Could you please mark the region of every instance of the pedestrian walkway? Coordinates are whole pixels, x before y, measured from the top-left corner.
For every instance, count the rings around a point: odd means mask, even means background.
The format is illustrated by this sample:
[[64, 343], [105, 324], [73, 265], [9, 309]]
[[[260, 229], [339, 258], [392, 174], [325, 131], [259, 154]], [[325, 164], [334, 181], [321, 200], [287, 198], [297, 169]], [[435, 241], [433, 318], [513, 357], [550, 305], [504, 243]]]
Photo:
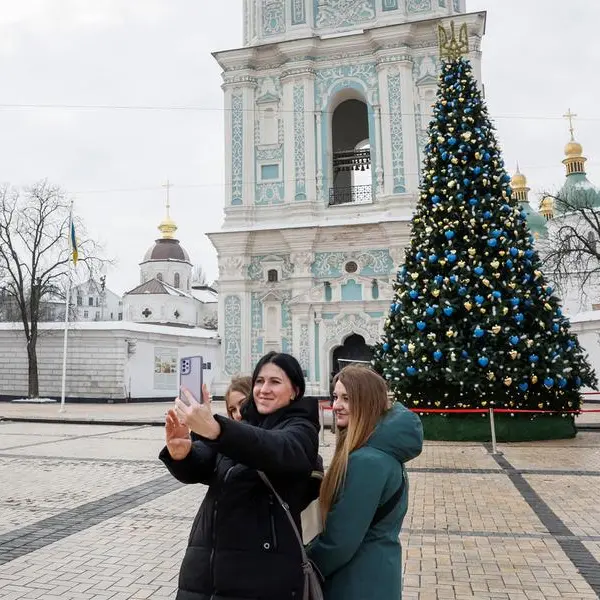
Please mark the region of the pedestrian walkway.
[[[182, 486], [168, 475], [156, 457], [163, 444], [163, 428], [139, 425], [36, 423], [0, 421], [0, 600], [78, 600], [173, 599], [178, 569], [194, 514], [205, 492], [204, 486]], [[586, 432], [571, 440], [500, 445], [502, 455], [492, 456], [487, 445], [427, 442], [422, 455], [410, 465], [410, 505], [403, 532], [404, 600], [533, 600], [555, 598], [590, 600], [600, 597], [600, 433]], [[120, 417], [161, 419], [165, 405], [120, 405], [87, 407], [73, 405], [66, 414], [99, 418], [116, 408]], [[321, 451], [327, 463], [331, 458], [334, 440], [328, 430]], [[57, 407], [36, 407], [37, 414], [56, 413]]]

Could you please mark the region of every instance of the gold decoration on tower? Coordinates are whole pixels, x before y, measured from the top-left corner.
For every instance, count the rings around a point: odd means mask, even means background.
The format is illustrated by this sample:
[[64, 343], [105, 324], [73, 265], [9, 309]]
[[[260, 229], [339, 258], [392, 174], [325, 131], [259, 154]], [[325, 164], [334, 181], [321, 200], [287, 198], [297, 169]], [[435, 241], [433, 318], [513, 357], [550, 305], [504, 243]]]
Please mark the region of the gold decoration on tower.
[[456, 60], [469, 53], [469, 45], [468, 30], [466, 22], [460, 26], [458, 37], [456, 37], [455, 22], [451, 20], [450, 25], [450, 31], [449, 33], [441, 23], [438, 27], [438, 36], [440, 59], [446, 58], [450, 60]]
[[571, 108], [564, 116], [569, 122], [570, 140], [566, 145], [564, 150], [566, 157], [562, 162], [566, 167], [567, 175], [578, 174], [585, 174], [585, 163], [588, 159], [583, 156], [583, 148], [581, 144], [575, 140], [573, 120], [577, 115], [571, 112]]
[[539, 213], [547, 220], [553, 219], [554, 215], [554, 198], [551, 196], [545, 196], [541, 201], [539, 209]]
[[527, 185], [527, 180], [525, 176], [520, 171], [518, 163], [517, 164], [516, 172], [511, 179], [511, 187], [513, 192], [513, 196], [520, 202], [527, 202], [530, 189]]
[[167, 179], [167, 183], [162, 186], [162, 187], [166, 188], [166, 217], [160, 224], [158, 228], [162, 235], [162, 239], [173, 239], [174, 235], [177, 230], [177, 226], [170, 216], [170, 189], [172, 185]]

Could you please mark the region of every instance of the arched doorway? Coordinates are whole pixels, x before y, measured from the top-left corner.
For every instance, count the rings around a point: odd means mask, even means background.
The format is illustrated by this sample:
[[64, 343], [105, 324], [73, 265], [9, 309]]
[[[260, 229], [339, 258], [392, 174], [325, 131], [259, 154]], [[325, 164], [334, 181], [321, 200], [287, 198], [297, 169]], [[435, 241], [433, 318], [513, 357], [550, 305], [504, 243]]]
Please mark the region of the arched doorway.
[[[371, 162], [369, 122], [369, 113], [367, 104], [362, 100], [351, 98], [340, 103], [334, 111], [332, 119], [333, 186], [330, 190], [330, 205], [366, 202], [372, 201], [371, 180], [367, 178], [371, 173]], [[357, 173], [367, 176], [356, 178]]]
[[365, 343], [365, 339], [360, 335], [356, 334], [352, 334], [344, 341], [343, 345], [334, 349], [332, 357], [332, 376], [336, 374], [345, 366], [354, 362], [365, 363], [370, 363], [373, 357], [373, 348]]

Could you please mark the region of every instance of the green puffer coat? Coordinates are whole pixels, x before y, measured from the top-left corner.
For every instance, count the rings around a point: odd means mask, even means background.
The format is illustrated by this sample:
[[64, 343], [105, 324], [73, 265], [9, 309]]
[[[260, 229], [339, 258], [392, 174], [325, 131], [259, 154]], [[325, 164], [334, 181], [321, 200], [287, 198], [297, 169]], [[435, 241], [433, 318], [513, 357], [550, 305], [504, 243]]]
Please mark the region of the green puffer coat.
[[[309, 556], [316, 564], [325, 578], [324, 591], [325, 600], [398, 600], [401, 596], [402, 578], [399, 534], [408, 504], [408, 480], [403, 465], [422, 452], [423, 432], [419, 417], [397, 403], [382, 419], [367, 444], [350, 455], [345, 485], [329, 513], [324, 531], [308, 547]], [[402, 482], [403, 475], [405, 480], [404, 490], [398, 503], [389, 514], [375, 525], [371, 526], [376, 510], [396, 493]]]

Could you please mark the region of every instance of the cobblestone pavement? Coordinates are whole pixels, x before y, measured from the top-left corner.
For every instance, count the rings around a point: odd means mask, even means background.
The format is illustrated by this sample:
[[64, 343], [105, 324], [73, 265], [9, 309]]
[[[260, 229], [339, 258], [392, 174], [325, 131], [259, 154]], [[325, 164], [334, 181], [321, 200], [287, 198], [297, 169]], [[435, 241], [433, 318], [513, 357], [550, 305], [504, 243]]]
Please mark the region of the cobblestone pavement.
[[[204, 493], [204, 486], [182, 486], [171, 478], [157, 459], [163, 435], [159, 427], [6, 422], [0, 422], [0, 599], [82, 600], [173, 599], [178, 569], [193, 517]], [[492, 456], [484, 445], [428, 442], [422, 455], [410, 465], [410, 506], [403, 532], [404, 600], [482, 599], [533, 600], [548, 598], [593, 599], [600, 596], [600, 432], [585, 432], [573, 440], [499, 446], [503, 455]], [[321, 452], [328, 461], [334, 441], [328, 432]], [[165, 408], [153, 407], [158, 416]]]

